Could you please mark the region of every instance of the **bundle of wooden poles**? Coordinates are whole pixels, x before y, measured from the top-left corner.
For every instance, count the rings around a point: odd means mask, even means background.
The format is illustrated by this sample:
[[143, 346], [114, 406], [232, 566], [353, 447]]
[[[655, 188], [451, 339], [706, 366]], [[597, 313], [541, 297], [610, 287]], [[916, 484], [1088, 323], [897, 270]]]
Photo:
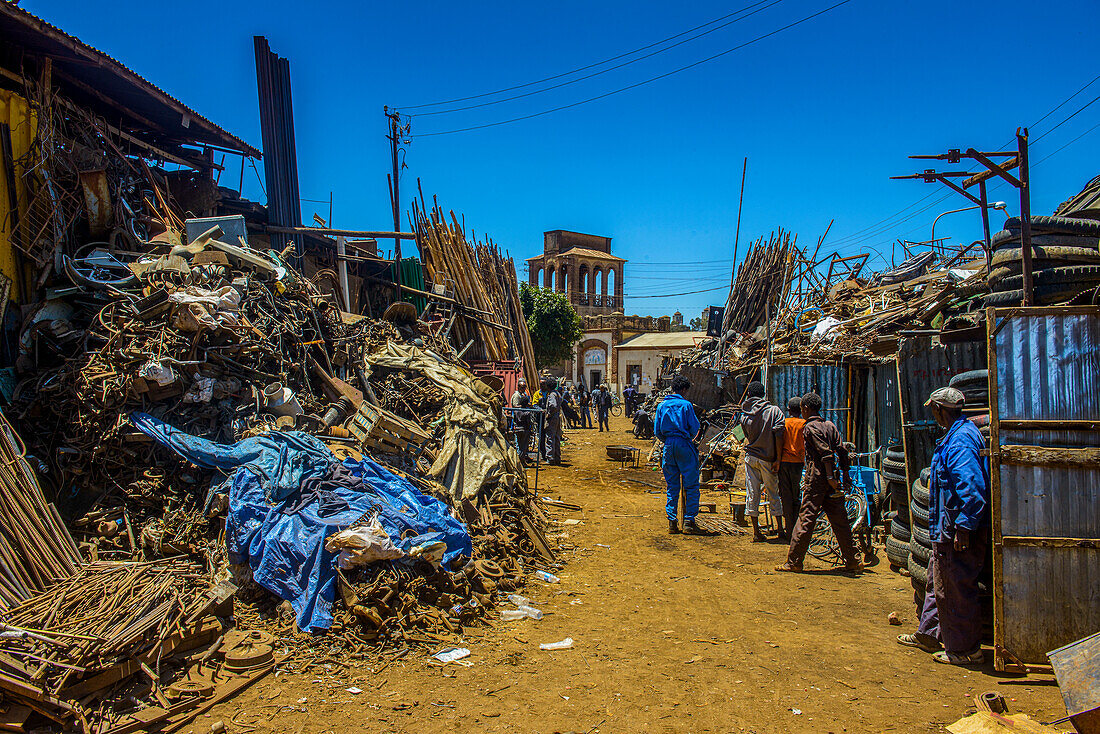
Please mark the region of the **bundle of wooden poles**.
[[533, 347], [520, 304], [517, 277], [513, 259], [505, 254], [493, 242], [480, 243], [467, 241], [464, 229], [452, 210], [447, 216], [435, 201], [429, 212], [422, 199], [419, 204], [414, 201], [413, 216], [421, 258], [427, 278], [432, 284], [454, 289], [454, 296], [460, 305], [458, 317], [452, 331], [457, 348], [464, 353], [464, 358], [494, 362], [521, 359], [526, 378], [533, 384], [536, 378]]
[[769, 317], [774, 317], [785, 302], [791, 286], [792, 256], [795, 252], [797, 238], [781, 228], [770, 235], [767, 240], [761, 237], [752, 244], [738, 268], [727, 302], [723, 323], [723, 335], [731, 331], [739, 333], [750, 333], [766, 323]]
[[33, 471], [26, 460], [22, 443], [4, 416], [0, 414], [0, 562], [0, 612], [4, 612], [74, 574], [83, 564], [77, 547], [53, 505], [47, 502]]

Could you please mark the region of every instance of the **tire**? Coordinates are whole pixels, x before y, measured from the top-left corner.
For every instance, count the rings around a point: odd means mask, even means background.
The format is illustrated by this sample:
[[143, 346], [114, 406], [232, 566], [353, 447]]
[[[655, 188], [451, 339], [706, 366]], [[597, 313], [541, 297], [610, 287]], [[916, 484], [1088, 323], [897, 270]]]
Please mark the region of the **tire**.
[[960, 390], [964, 395], [966, 405], [971, 406], [988, 404], [988, 369], [973, 370], [957, 374], [950, 379], [949, 386]]
[[[1031, 216], [1030, 223], [1032, 232], [1050, 232], [1081, 235], [1095, 237], [1100, 237], [1100, 222], [1070, 217], [1048, 216]], [[1010, 217], [1005, 222], [1004, 229], [1010, 231], [1014, 230], [1019, 231], [1022, 223], [1018, 217]]]
[[912, 519], [915, 534], [918, 529], [923, 529], [927, 531], [929, 524], [929, 508], [921, 506], [914, 501], [911, 505]]
[[888, 447], [885, 453], [885, 458], [896, 463], [904, 463], [905, 459], [904, 449], [900, 446]]
[[930, 498], [930, 492], [929, 487], [919, 479], [913, 482], [911, 489], [913, 502], [926, 510], [929, 506]]
[[[926, 588], [928, 574], [926, 565], [921, 565], [910, 553], [907, 565], [911, 578], [922, 586]], [[914, 589], [918, 591], [919, 589]]]
[[886, 541], [885, 551], [891, 565], [900, 568], [907, 568], [909, 560], [909, 545], [898, 540], [892, 537], [888, 537]]
[[926, 467], [921, 470], [919, 477], [920, 481], [927, 486], [930, 481], [930, 467]]
[[895, 482], [889, 481], [886, 489], [890, 497], [891, 507], [898, 512], [896, 519], [906, 526], [909, 526], [909, 514], [908, 509], [909, 501], [908, 492], [904, 482]]
[[921, 565], [927, 567], [931, 553], [931, 549], [926, 547], [913, 539], [909, 545], [910, 554], [911, 558]]
[[[1033, 272], [1034, 283], [1039, 286], [1072, 285], [1077, 290], [1085, 290], [1092, 284], [1100, 284], [1100, 265], [1072, 265], [1043, 269]], [[1020, 290], [1023, 286], [1023, 275], [1011, 275], [1000, 280], [996, 286], [991, 286], [995, 291]]]
[[910, 526], [906, 524], [902, 524], [892, 520], [890, 528], [890, 535], [887, 537], [893, 537], [897, 542], [903, 543], [907, 546], [911, 539], [911, 530]]
[[910, 546], [917, 544], [928, 551], [931, 551], [932, 545], [927, 527], [915, 525], [912, 532], [912, 536], [910, 542]]
[[906, 468], [904, 462], [896, 462], [884, 458], [881, 469], [882, 475], [888, 482], [894, 482], [906, 484]]
[[623, 409], [621, 405], [615, 405], [609, 408], [609, 412], [611, 416], [620, 417], [623, 413]]
[[[1082, 288], [1065, 285], [1036, 285], [1034, 291], [1036, 305], [1054, 305], [1068, 301], [1098, 285], [1097, 283], [1091, 283]], [[983, 305], [990, 306], [1018, 305], [1023, 297], [1023, 289], [994, 292], [983, 297]]]
[[[1068, 261], [1100, 263], [1100, 249], [1094, 248], [1052, 246], [1033, 246], [1032, 261]], [[996, 267], [1022, 261], [1022, 248], [1013, 248], [999, 251], [992, 255], [991, 266]]]
[[[1053, 246], [1076, 247], [1095, 247], [1097, 243], [1097, 237], [1093, 237], [1064, 233], [1040, 233], [1032, 235], [1031, 240], [1032, 246], [1048, 247]], [[990, 237], [991, 247], [994, 253], [1005, 249], [1020, 248], [1022, 244], [1019, 231], [1003, 230]]]

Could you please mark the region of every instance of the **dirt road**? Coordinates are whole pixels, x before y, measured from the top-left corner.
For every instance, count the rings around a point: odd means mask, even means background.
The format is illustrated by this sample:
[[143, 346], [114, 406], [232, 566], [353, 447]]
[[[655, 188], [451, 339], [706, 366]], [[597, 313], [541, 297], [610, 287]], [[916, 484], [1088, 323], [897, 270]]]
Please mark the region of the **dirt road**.
[[[898, 646], [893, 637], [915, 625], [910, 582], [881, 564], [857, 578], [834, 574], [809, 558], [805, 575], [781, 575], [771, 570], [784, 556], [784, 545], [750, 543], [747, 536], [705, 538], [667, 535], [663, 490], [659, 472], [621, 469], [606, 459], [604, 447], [613, 443], [645, 445], [626, 434], [627, 420], [612, 419], [613, 432], [570, 431], [562, 456], [569, 465], [540, 471], [539, 493], [582, 505], [584, 511], [556, 513], [557, 527], [569, 561], [558, 584], [532, 583], [525, 592], [547, 615], [540, 621], [522, 620], [469, 631], [460, 644], [472, 650], [468, 666], [432, 667], [424, 653], [414, 653], [375, 672], [383, 663], [368, 659], [323, 675], [282, 675], [268, 678], [195, 723], [193, 732], [208, 732], [211, 721], [223, 720], [230, 732], [483, 732], [936, 732], [972, 710], [971, 696], [995, 688], [1007, 697], [1011, 708], [1048, 722], [1065, 714], [1058, 691], [1048, 677], [1015, 678], [995, 673], [990, 665], [976, 671], [936, 664], [925, 654]], [[572, 650], [541, 652], [539, 643], [573, 638]], [[904, 627], [888, 626], [887, 615], [894, 610], [904, 619]], [[720, 513], [729, 508], [724, 494], [717, 499]]]

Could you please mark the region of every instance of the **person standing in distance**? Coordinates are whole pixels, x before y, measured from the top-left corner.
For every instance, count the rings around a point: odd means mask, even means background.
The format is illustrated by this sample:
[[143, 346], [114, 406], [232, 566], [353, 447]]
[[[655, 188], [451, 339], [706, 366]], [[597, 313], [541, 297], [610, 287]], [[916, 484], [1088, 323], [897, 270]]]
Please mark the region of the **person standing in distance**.
[[[532, 433], [532, 414], [525, 412], [514, 412], [513, 417], [513, 424], [521, 465], [527, 466]], [[529, 409], [531, 405], [531, 397], [527, 389], [527, 384], [525, 378], [520, 378], [517, 383], [517, 387], [510, 400], [511, 407]]]
[[605, 383], [599, 386], [593, 397], [593, 402], [596, 408], [597, 414], [597, 420], [600, 432], [607, 430], [609, 433], [609, 413], [612, 403], [610, 394]]
[[698, 513], [700, 476], [698, 451], [694, 442], [701, 428], [693, 406], [684, 396], [692, 384], [684, 377], [676, 374], [671, 383], [671, 392], [657, 408], [654, 426], [655, 435], [664, 443], [662, 466], [667, 490], [666, 513], [669, 523], [669, 534], [675, 534], [680, 532], [677, 522], [677, 512], [681, 484], [685, 495], [684, 534], [700, 535], [704, 534], [696, 525], [695, 518]]

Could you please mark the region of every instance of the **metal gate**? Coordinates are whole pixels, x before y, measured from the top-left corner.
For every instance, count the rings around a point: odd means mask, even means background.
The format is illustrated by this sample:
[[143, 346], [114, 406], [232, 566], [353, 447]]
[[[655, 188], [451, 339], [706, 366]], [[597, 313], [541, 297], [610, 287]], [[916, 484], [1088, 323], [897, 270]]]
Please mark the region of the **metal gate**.
[[1001, 671], [1013, 655], [1026, 663], [1046, 663], [1046, 653], [1100, 630], [1100, 413], [1100, 307], [1039, 307], [987, 310], [990, 394], [998, 397], [991, 405], [991, 472], [992, 492], [995, 667]]

